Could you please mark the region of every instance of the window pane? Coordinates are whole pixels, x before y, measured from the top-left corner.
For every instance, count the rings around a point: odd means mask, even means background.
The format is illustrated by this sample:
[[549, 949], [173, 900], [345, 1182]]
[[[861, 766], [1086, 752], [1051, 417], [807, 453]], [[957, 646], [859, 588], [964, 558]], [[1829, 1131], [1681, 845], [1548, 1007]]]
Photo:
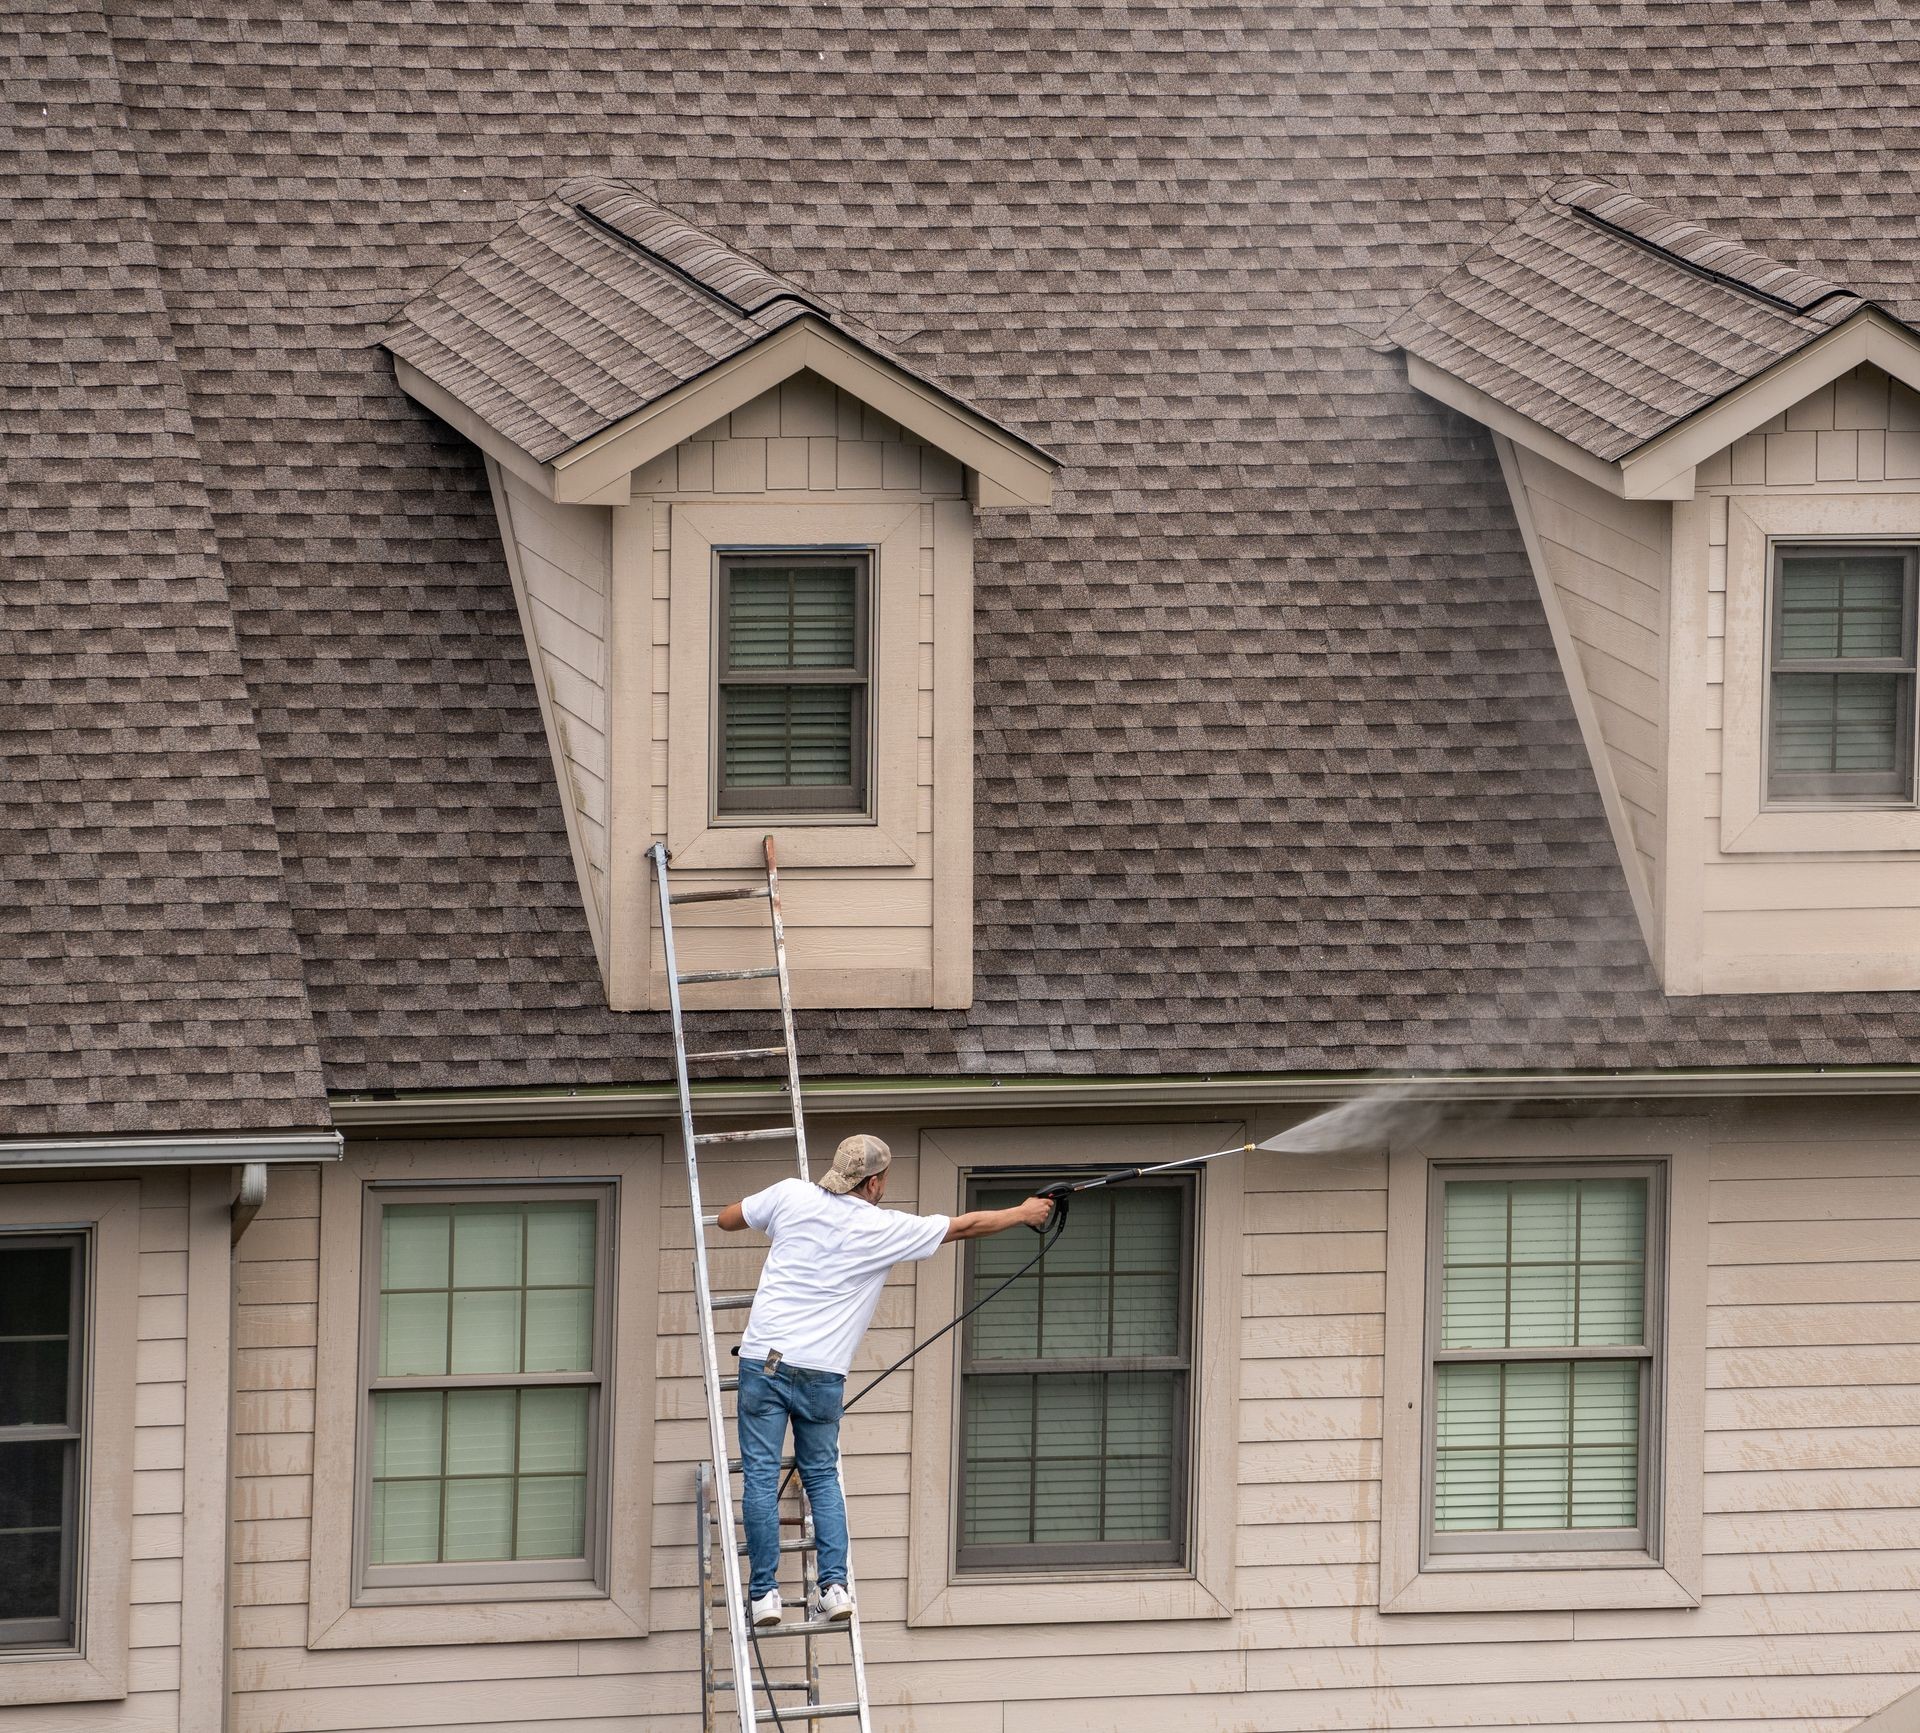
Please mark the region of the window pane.
[[448, 1295], [444, 1292], [387, 1294], [382, 1298], [380, 1375], [385, 1376], [445, 1375], [447, 1366]]
[[445, 1547], [443, 1556], [446, 1561], [507, 1560], [514, 1556], [513, 1522], [515, 1481], [508, 1477], [448, 1480], [445, 1489]]
[[519, 1444], [519, 1466], [522, 1473], [584, 1473], [587, 1461], [589, 1392], [580, 1388], [533, 1388], [521, 1393]]
[[0, 1530], [48, 1529], [57, 1533], [64, 1523], [67, 1468], [71, 1447], [64, 1439], [29, 1441], [0, 1441]]
[[582, 1557], [585, 1546], [585, 1481], [579, 1476], [522, 1478], [518, 1490], [518, 1536], [516, 1556], [523, 1559]]
[[0, 1620], [60, 1618], [61, 1614], [61, 1570], [64, 1542], [60, 1531], [42, 1531], [0, 1535]]
[[1518, 1263], [1544, 1261], [1557, 1263], [1572, 1260], [1575, 1250], [1575, 1228], [1577, 1209], [1577, 1181], [1544, 1180], [1511, 1182], [1511, 1262]]
[[373, 1398], [373, 1473], [375, 1478], [437, 1476], [442, 1472], [443, 1396], [436, 1391], [393, 1391], [376, 1393]]
[[813, 563], [788, 566], [735, 565], [728, 572], [730, 667], [735, 669], [852, 668], [859, 664], [856, 640], [858, 568], [852, 563]]
[[855, 732], [853, 718], [856, 687], [821, 685], [792, 686], [760, 685], [722, 687], [722, 780], [730, 788], [850, 786], [854, 780]]
[[525, 1205], [465, 1204], [458, 1206], [454, 1219], [453, 1286], [458, 1289], [516, 1287], [522, 1285], [521, 1262], [525, 1213]]
[[1776, 661], [1813, 658], [1898, 657], [1905, 653], [1902, 637], [1905, 591], [1905, 558], [1898, 553], [1855, 550], [1843, 553], [1783, 555], [1780, 564], [1779, 641], [1775, 650]]
[[585, 1371], [592, 1366], [593, 1292], [587, 1288], [561, 1289], [530, 1289], [527, 1294], [525, 1371]]
[[450, 1213], [445, 1205], [397, 1205], [386, 1208], [382, 1215], [382, 1289], [388, 1291], [404, 1289], [443, 1289], [448, 1285]]
[[593, 1282], [596, 1256], [596, 1208], [591, 1204], [556, 1204], [527, 1205], [527, 1280], [529, 1285], [589, 1286]]
[[449, 1475], [512, 1474], [515, 1464], [517, 1392], [511, 1390], [460, 1390], [447, 1393], [446, 1470]]
[[55, 1340], [22, 1340], [0, 1341], [0, 1426], [31, 1424], [65, 1425], [69, 1417], [68, 1342], [63, 1338]]
[[450, 1371], [457, 1374], [512, 1372], [521, 1369], [521, 1293], [516, 1290], [478, 1290], [459, 1293], [453, 1307]]
[[1031, 1539], [1034, 1376], [973, 1376], [966, 1379], [963, 1451], [965, 1465], [964, 1496], [960, 1527], [963, 1542], [971, 1544], [1025, 1542]]
[[1499, 1453], [1494, 1450], [1450, 1450], [1437, 1453], [1435, 1469], [1434, 1520], [1435, 1531], [1490, 1530], [1499, 1528]]
[[66, 1336], [69, 1328], [74, 1252], [73, 1246], [8, 1246], [0, 1239], [0, 1338], [45, 1335]]
[[1494, 1449], [1499, 1445], [1501, 1426], [1501, 1394], [1500, 1367], [1492, 1364], [1450, 1363], [1436, 1367], [1436, 1446], [1443, 1452], [1456, 1449]]
[[1778, 673], [1772, 679], [1770, 766], [1774, 772], [1788, 774], [1891, 773], [1901, 769], [1909, 677], [1892, 673]]
[[369, 1540], [369, 1559], [372, 1564], [436, 1562], [439, 1558], [440, 1505], [442, 1484], [439, 1480], [416, 1481], [376, 1481], [373, 1488], [372, 1516]]

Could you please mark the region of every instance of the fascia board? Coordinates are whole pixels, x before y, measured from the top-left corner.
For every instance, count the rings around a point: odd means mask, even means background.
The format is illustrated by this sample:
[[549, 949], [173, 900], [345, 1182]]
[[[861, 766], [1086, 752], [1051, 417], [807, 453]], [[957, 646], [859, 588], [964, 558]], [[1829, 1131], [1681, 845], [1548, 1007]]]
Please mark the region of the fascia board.
[[567, 503], [585, 502], [628, 473], [802, 370], [813, 370], [1002, 487], [1024, 504], [1050, 504], [1054, 463], [901, 369], [866, 351], [822, 321], [809, 316], [797, 320], [555, 459], [552, 498]]
[[[1629, 497], [1619, 466], [1596, 457], [1525, 416], [1505, 406], [1457, 376], [1416, 355], [1407, 352], [1408, 382], [1416, 389], [1615, 496]], [[1661, 497], [1691, 497], [1691, 486], [1683, 495]]]
[[554, 471], [511, 441], [502, 436], [465, 405], [396, 354], [394, 358], [396, 381], [404, 392], [507, 469], [529, 483], [549, 499], [556, 499]]
[[1874, 308], [1864, 308], [1839, 326], [1620, 461], [1629, 498], [1667, 497], [1654, 491], [1668, 478], [1717, 454], [1828, 383], [1864, 362], [1871, 362], [1911, 388], [1920, 390], [1920, 343], [1913, 334]]

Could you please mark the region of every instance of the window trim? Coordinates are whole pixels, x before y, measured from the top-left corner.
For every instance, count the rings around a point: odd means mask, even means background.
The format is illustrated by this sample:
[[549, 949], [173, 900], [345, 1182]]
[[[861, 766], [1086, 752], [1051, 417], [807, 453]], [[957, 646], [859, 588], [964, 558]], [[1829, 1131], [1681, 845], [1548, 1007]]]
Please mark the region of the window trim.
[[[1766, 810], [1906, 810], [1916, 807], [1916, 679], [1920, 674], [1920, 645], [1916, 645], [1916, 574], [1920, 567], [1920, 545], [1909, 539], [1848, 537], [1814, 538], [1771, 538], [1767, 544], [1766, 653], [1761, 734]], [[1792, 555], [1836, 555], [1855, 551], [1893, 551], [1903, 556], [1901, 656], [1890, 658], [1823, 658], [1782, 661], [1779, 650], [1784, 606], [1783, 564]], [[1888, 673], [1904, 681], [1897, 768], [1888, 773], [1776, 772], [1772, 766], [1774, 689], [1779, 675], [1799, 673]]]
[[[1859, 545], [1878, 541], [1920, 545], [1920, 496], [1909, 491], [1715, 495], [1675, 504], [1674, 563], [1675, 606], [1710, 610], [1713, 565], [1723, 535], [1726, 545], [1723, 715], [1717, 766], [1709, 755], [1698, 761], [1703, 774], [1721, 770], [1718, 837], [1721, 854], [1768, 853], [1819, 855], [1848, 852], [1920, 851], [1920, 804], [1778, 804], [1767, 799], [1765, 753], [1772, 556], [1774, 543]], [[1687, 661], [1689, 638], [1675, 638], [1675, 701], [1692, 690], [1688, 682], [1712, 680], [1712, 663]], [[1725, 531], [1713, 526], [1724, 498]]]
[[[960, 1573], [955, 1567], [958, 1354], [952, 1331], [919, 1356], [912, 1372], [907, 1624], [916, 1627], [1231, 1618], [1235, 1604], [1238, 1486], [1238, 1416], [1244, 1287], [1242, 1279], [1245, 1162], [1212, 1163], [1199, 1185], [1192, 1245], [1195, 1262], [1187, 1563], [1037, 1571]], [[1247, 1127], [1239, 1121], [1138, 1122], [923, 1129], [918, 1136], [917, 1209], [951, 1214], [961, 1208], [963, 1173], [1147, 1165], [1244, 1141]], [[923, 1338], [953, 1319], [960, 1307], [961, 1259], [937, 1257], [915, 1266], [915, 1333]], [[896, 1171], [905, 1152], [897, 1141]]]
[[[649, 1630], [653, 1459], [662, 1141], [653, 1135], [350, 1142], [342, 1160], [321, 1170], [320, 1285], [313, 1440], [313, 1513], [307, 1645], [311, 1650], [505, 1641], [572, 1641], [645, 1636]], [[429, 1582], [365, 1588], [356, 1576], [362, 1419], [360, 1394], [367, 1211], [363, 1192], [371, 1185], [488, 1187], [503, 1180], [524, 1189], [581, 1181], [615, 1188], [607, 1278], [608, 1338], [602, 1579]]]
[[[1168, 1356], [1099, 1356], [1052, 1360], [973, 1362], [967, 1351], [972, 1326], [963, 1323], [956, 1371], [955, 1422], [957, 1436], [964, 1439], [967, 1376], [1148, 1370], [1182, 1374], [1172, 1473], [1174, 1538], [1164, 1543], [1089, 1542], [968, 1545], [959, 1539], [957, 1515], [965, 1506], [966, 1452], [956, 1448], [952, 1495], [955, 1508], [954, 1571], [959, 1576], [1054, 1572], [1061, 1570], [1185, 1567], [1190, 1547], [1195, 1376], [1193, 1330], [1199, 1218], [1196, 1175], [1166, 1175], [1135, 1183], [1177, 1191], [1181, 1200], [1178, 1353]], [[1027, 1180], [1035, 1187], [1072, 1175], [1056, 1166], [1025, 1169], [975, 1168], [961, 1175], [966, 1209], [975, 1210], [980, 1186]], [[976, 1294], [974, 1272], [977, 1242], [966, 1243], [960, 1260], [963, 1303], [971, 1303]]]
[[[1395, 1142], [1389, 1154], [1379, 1607], [1383, 1613], [1692, 1607], [1702, 1593], [1708, 1229], [1706, 1118], [1678, 1113], [1624, 1121], [1538, 1117], [1453, 1129]], [[1430, 1553], [1424, 1544], [1427, 1516], [1425, 1441], [1429, 1406], [1427, 1366], [1432, 1166], [1526, 1165], [1542, 1167], [1632, 1165], [1656, 1161], [1667, 1164], [1662, 1314], [1665, 1420], [1658, 1465], [1659, 1554], [1640, 1548], [1569, 1549], [1529, 1545], [1502, 1552]]]
[[74, 1631], [65, 1642], [7, 1648], [0, 1656], [0, 1706], [117, 1700], [127, 1696], [133, 1505], [138, 1292], [140, 1283], [140, 1180], [91, 1180], [0, 1184], [0, 1231], [86, 1236], [86, 1282], [83, 1470], [75, 1572]]
[[83, 1555], [82, 1534], [88, 1434], [86, 1397], [92, 1362], [91, 1321], [92, 1235], [81, 1228], [64, 1232], [0, 1227], [0, 1249], [66, 1246], [76, 1253], [70, 1264], [67, 1305], [69, 1347], [64, 1419], [59, 1422], [0, 1426], [0, 1443], [58, 1442], [70, 1446], [69, 1464], [63, 1466], [59, 1611], [48, 1618], [0, 1620], [0, 1653], [72, 1647], [78, 1629], [79, 1571]]
[[[717, 826], [747, 824], [762, 828], [770, 818], [803, 825], [826, 819], [871, 818], [872, 770], [876, 732], [873, 702], [874, 568], [878, 550], [872, 546], [796, 545], [777, 547], [714, 547], [713, 653], [710, 663], [712, 692], [709, 731], [709, 823]], [[852, 783], [811, 789], [787, 785], [761, 790], [729, 790], [724, 783], [725, 732], [724, 693], [729, 686], [823, 685], [852, 688]], [[746, 567], [795, 563], [807, 559], [854, 564], [854, 663], [848, 668], [735, 670], [731, 666], [730, 592], [734, 571]]]
[[[1437, 1557], [1478, 1559], [1524, 1551], [1660, 1556], [1660, 1467], [1664, 1422], [1664, 1350], [1666, 1202], [1671, 1180], [1666, 1162], [1658, 1159], [1640, 1162], [1434, 1162], [1429, 1165], [1426, 1259], [1424, 1414], [1421, 1475], [1423, 1569], [1431, 1567]], [[1631, 1359], [1645, 1368], [1641, 1378], [1636, 1503], [1642, 1521], [1633, 1529], [1491, 1530], [1440, 1532], [1434, 1526], [1433, 1496], [1438, 1463], [1435, 1390], [1437, 1367], [1443, 1363], [1504, 1364], [1526, 1360], [1560, 1362]], [[1648, 1181], [1642, 1295], [1645, 1344], [1638, 1348], [1561, 1346], [1492, 1350], [1445, 1350], [1437, 1342], [1443, 1296], [1444, 1198], [1447, 1183], [1564, 1178], [1640, 1178]], [[1526, 1548], [1515, 1547], [1514, 1536], [1525, 1535]]]
[[[606, 1576], [606, 1520], [607, 1430], [611, 1407], [609, 1364], [612, 1320], [611, 1268], [617, 1197], [614, 1185], [591, 1179], [558, 1179], [532, 1185], [509, 1180], [490, 1183], [376, 1181], [365, 1187], [360, 1306], [361, 1327], [356, 1459], [369, 1463], [369, 1473], [356, 1475], [354, 1569], [364, 1600], [372, 1602], [385, 1590], [555, 1582], [590, 1583], [604, 1591]], [[589, 1387], [586, 1545], [582, 1559], [375, 1565], [369, 1559], [372, 1495], [372, 1397], [381, 1389], [519, 1389], [556, 1385]], [[450, 1374], [438, 1377], [382, 1378], [377, 1372], [381, 1227], [385, 1208], [400, 1202], [540, 1202], [589, 1197], [596, 1205], [593, 1369], [588, 1374]]]

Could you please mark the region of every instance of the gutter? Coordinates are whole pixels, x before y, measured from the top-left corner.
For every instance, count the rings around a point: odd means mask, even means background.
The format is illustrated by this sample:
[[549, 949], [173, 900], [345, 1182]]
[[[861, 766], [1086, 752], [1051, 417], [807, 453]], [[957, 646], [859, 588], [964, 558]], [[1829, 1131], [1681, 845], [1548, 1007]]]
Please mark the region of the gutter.
[[345, 1146], [340, 1132], [331, 1130], [281, 1134], [0, 1140], [0, 1170], [21, 1168], [126, 1167], [163, 1167], [218, 1164], [281, 1164], [340, 1160]]
[[[1086, 1108], [1204, 1108], [1253, 1105], [1319, 1105], [1384, 1093], [1427, 1101], [1551, 1101], [1645, 1099], [1713, 1100], [1770, 1097], [1895, 1097], [1920, 1095], [1920, 1066], [1601, 1071], [1540, 1073], [1272, 1074], [1165, 1078], [831, 1080], [802, 1087], [804, 1105], [812, 1112], [1008, 1112]], [[351, 1091], [329, 1097], [333, 1122], [348, 1132], [424, 1127], [598, 1122], [673, 1117], [679, 1109], [672, 1084], [655, 1085], [378, 1094]], [[786, 1094], [779, 1084], [719, 1084], [695, 1085], [693, 1095], [705, 1112], [749, 1114], [783, 1110]]]

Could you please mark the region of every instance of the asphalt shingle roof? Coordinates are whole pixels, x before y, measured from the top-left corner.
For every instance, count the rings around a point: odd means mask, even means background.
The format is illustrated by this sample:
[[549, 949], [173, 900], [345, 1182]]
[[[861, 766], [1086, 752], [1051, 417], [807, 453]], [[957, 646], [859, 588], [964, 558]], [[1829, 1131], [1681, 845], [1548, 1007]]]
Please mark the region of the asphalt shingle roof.
[[0, 736], [0, 1137], [322, 1127], [328, 1118], [270, 799], [197, 448], [124, 120], [112, 46], [99, 18], [73, 12], [3, 32], [0, 59], [14, 114], [0, 298], [0, 389], [8, 422], [0, 448], [0, 661], [6, 697]]
[[[1900, 993], [1663, 998], [1645, 955], [1485, 433], [1407, 388], [1401, 361], [1369, 346], [1387, 321], [1571, 175], [1601, 179], [1912, 317], [1920, 210], [1911, 173], [1920, 55], [1907, 0], [1577, 0], [1565, 5], [1001, 5], [961, 10], [866, 4], [262, 8], [184, 0], [87, 16], [112, 49], [160, 282], [186, 412], [164, 497], [205, 496], [194, 596], [230, 616], [253, 710], [230, 731], [246, 908], [275, 909], [253, 764], [263, 762], [326, 1080], [341, 1089], [588, 1083], [664, 1077], [663, 1020], [606, 1011], [478, 453], [399, 392], [376, 335], [407, 301], [572, 176], [621, 179], [768, 270], [894, 337], [899, 353], [1065, 460], [1053, 509], [984, 511], [977, 548], [977, 1000], [970, 1012], [815, 1012], [802, 1025], [813, 1075], [1238, 1072], [1431, 1065], [1625, 1066], [1909, 1062], [1920, 1045], [1920, 1009]], [[195, 888], [177, 970], [225, 982], [232, 941], [194, 928]], [[38, 449], [82, 479], [100, 468], [82, 420]], [[193, 834], [213, 808], [185, 770], [156, 803]], [[251, 954], [269, 1006], [293, 1003], [280, 948]], [[48, 500], [38, 535], [91, 523]], [[73, 135], [61, 163], [81, 175], [100, 142]], [[111, 333], [112, 303], [96, 297], [68, 310]]]
[[1682, 219], [1603, 182], [1580, 179], [1556, 189], [1473, 253], [1386, 329], [1385, 341], [1434, 364], [1598, 458], [1619, 459], [1803, 348], [1862, 309], [1863, 299], [1837, 284], [1758, 254], [1736, 240]]

